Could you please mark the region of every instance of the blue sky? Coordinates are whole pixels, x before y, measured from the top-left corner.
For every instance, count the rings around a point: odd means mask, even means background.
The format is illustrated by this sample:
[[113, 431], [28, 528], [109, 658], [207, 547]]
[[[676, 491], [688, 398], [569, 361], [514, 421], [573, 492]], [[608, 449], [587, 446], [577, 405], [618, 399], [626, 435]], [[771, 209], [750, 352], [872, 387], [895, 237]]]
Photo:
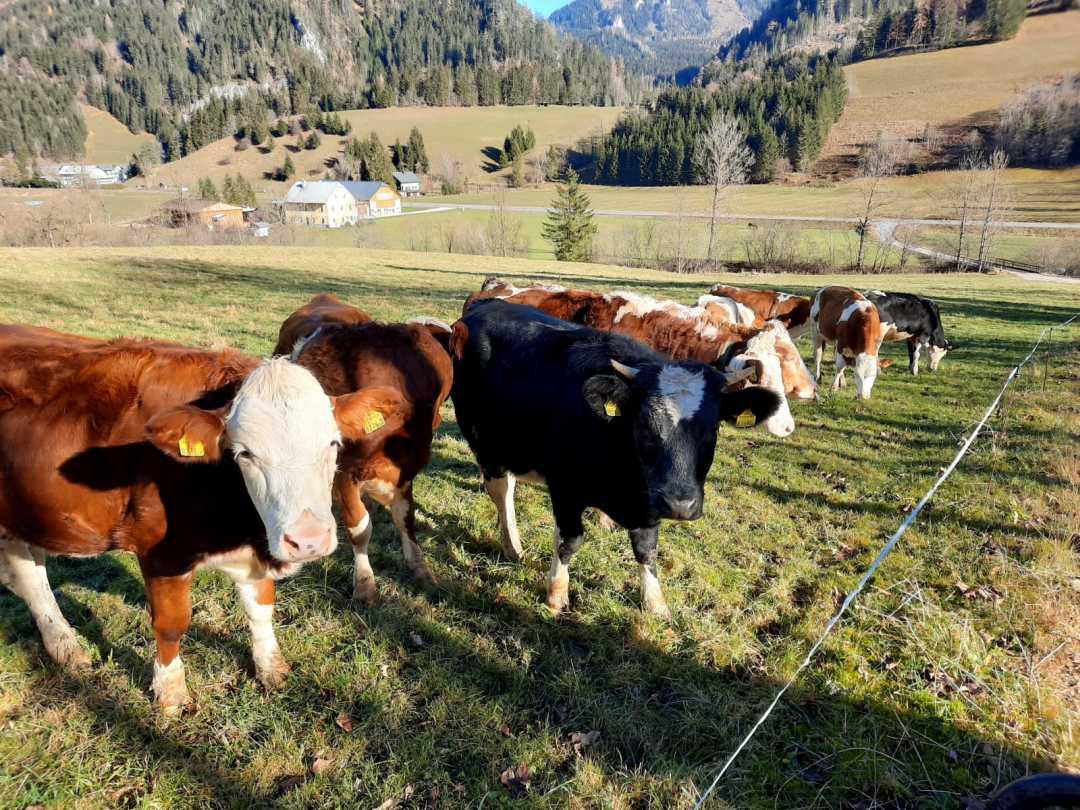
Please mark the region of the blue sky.
[[525, 5], [532, 9], [535, 13], [546, 18], [550, 13], [566, 4], [569, 0], [519, 0]]

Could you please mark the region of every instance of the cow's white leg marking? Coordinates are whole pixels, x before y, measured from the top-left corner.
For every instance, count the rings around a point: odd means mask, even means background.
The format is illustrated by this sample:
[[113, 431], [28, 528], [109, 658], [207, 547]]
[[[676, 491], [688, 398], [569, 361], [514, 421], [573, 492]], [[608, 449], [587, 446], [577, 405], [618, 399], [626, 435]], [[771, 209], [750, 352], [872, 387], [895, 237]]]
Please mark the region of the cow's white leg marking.
[[815, 366], [815, 370], [814, 374], [815, 382], [820, 382], [821, 378], [821, 367], [825, 345], [825, 341], [815, 332], [813, 338]]
[[153, 666], [152, 689], [155, 696], [155, 700], [164, 715], [173, 716], [179, 715], [184, 706], [190, 702], [190, 697], [186, 686], [185, 669], [181, 658], [178, 654], [169, 664], [164, 665], [155, 657]]
[[569, 564], [563, 561], [560, 555], [560, 547], [563, 543], [560, 533], [556, 527], [552, 559], [547, 581], [547, 605], [553, 614], [559, 614], [569, 606]]
[[46, 650], [57, 663], [74, 668], [89, 666], [90, 657], [79, 645], [77, 635], [60, 611], [47, 577], [44, 552], [22, 541], [7, 537], [0, 532], [0, 581], [25, 602], [33, 617], [41, 635]]
[[915, 342], [911, 357], [910, 370], [911, 374], [917, 376], [921, 349], [923, 345], [923, 341]]
[[353, 598], [368, 604], [373, 603], [377, 597], [377, 593], [374, 573], [369, 560], [368, 548], [372, 534], [372, 524], [369, 512], [365, 512], [359, 523], [354, 526], [348, 527], [354, 556], [354, 585]]
[[661, 618], [670, 619], [670, 611], [662, 592], [656, 571], [655, 563], [640, 563], [641, 591], [642, 604], [648, 612]]
[[515, 503], [514, 499], [516, 482], [513, 474], [507, 473], [504, 477], [485, 479], [485, 489], [495, 505], [498, 513], [498, 521], [503, 552], [510, 560], [519, 561], [523, 558], [523, 551], [516, 521]]
[[260, 583], [251, 581], [237, 581], [235, 585], [237, 593], [248, 619], [252, 640], [252, 652], [258, 680], [268, 689], [276, 688], [282, 685], [290, 670], [281, 653], [275, 634], [273, 624], [273, 603], [263, 604], [259, 602]]
[[837, 351], [835, 360], [836, 366], [836, 374], [832, 386], [832, 390], [836, 391], [843, 387], [845, 383], [844, 375], [844, 371], [846, 367], [844, 356], [841, 352]]
[[400, 535], [403, 555], [414, 577], [425, 586], [436, 585], [436, 579], [427, 566], [423, 553], [415, 539], [415, 511], [411, 491], [407, 489], [398, 489], [394, 491], [390, 506], [391, 518]]

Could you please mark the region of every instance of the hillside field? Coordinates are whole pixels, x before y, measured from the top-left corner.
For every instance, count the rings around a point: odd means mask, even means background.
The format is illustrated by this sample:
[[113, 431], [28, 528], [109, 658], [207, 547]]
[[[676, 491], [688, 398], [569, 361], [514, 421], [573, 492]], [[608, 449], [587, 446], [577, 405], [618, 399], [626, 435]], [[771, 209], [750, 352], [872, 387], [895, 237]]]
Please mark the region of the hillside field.
[[[788, 440], [725, 427], [709, 479], [705, 518], [661, 529], [661, 579], [675, 616], [668, 624], [641, 615], [633, 558], [624, 532], [605, 533], [593, 523], [573, 564], [570, 613], [554, 622], [543, 607], [542, 586], [551, 549], [552, 522], [544, 492], [524, 485], [517, 500], [527, 560], [511, 565], [499, 553], [493, 510], [448, 404], [429, 468], [417, 481], [422, 547], [442, 585], [428, 594], [412, 584], [388, 516], [378, 512], [372, 554], [382, 601], [371, 609], [352, 604], [349, 545], [279, 586], [278, 637], [294, 671], [282, 691], [267, 696], [253, 681], [247, 628], [226, 579], [210, 572], [195, 578], [193, 627], [182, 644], [195, 708], [177, 722], [158, 719], [148, 701], [152, 643], [138, 567], [128, 556], [50, 560], [51, 586], [96, 663], [89, 673], [71, 676], [49, 663], [25, 606], [4, 590], [0, 600], [0, 806], [222, 807], [226, 806], [621, 807], [687, 808], [801, 657], [886, 538], [924, 491], [1043, 328], [1080, 309], [1080, 289], [997, 276], [907, 275], [883, 277], [681, 276], [604, 266], [372, 250], [215, 248], [0, 249], [0, 318], [102, 336], [147, 335], [266, 354], [284, 317], [315, 292], [331, 291], [385, 320], [425, 314], [453, 320], [464, 298], [490, 274], [598, 289], [629, 288], [690, 301], [718, 279], [804, 293], [830, 281], [923, 292], [939, 301], [949, 337], [958, 345], [937, 374], [905, 375], [902, 361], [881, 376], [871, 402], [855, 403], [851, 389], [794, 407], [798, 429]], [[1080, 562], [1080, 356], [1077, 329], [1056, 336], [1044, 391], [1042, 365], [1023, 374], [988, 431], [889, 559], [806, 673], [721, 783], [709, 808], [960, 807], [1025, 772], [1080, 765]], [[519, 764], [529, 767], [528, 785], [503, 787], [499, 774]], [[315, 758], [330, 762], [313, 776]]]
[[127, 164], [143, 143], [156, 143], [156, 137], [148, 133], [135, 134], [109, 113], [82, 103], [80, 109], [84, 117], [87, 129], [87, 136], [84, 149], [84, 162], [95, 164]]
[[[518, 124], [530, 125], [536, 134], [536, 147], [531, 154], [541, 154], [551, 143], [571, 147], [581, 138], [608, 130], [623, 111], [616, 107], [497, 106], [493, 107], [452, 107], [446, 108], [412, 107], [347, 111], [340, 114], [353, 124], [353, 136], [363, 138], [375, 130], [384, 145], [390, 147], [398, 137], [404, 144], [413, 125], [420, 129], [433, 170], [437, 171], [443, 154], [461, 163], [465, 174], [474, 181], [503, 184], [505, 180], [492, 176], [498, 168], [485, 153], [485, 149], [501, 149], [504, 137]], [[339, 154], [347, 137], [323, 135], [320, 149], [294, 151], [296, 136], [283, 136], [269, 153], [258, 147], [239, 152], [234, 151], [235, 141], [231, 136], [220, 140], [179, 161], [159, 167], [150, 178], [151, 183], [186, 183], [193, 186], [200, 177], [207, 176], [219, 183], [226, 173], [241, 173], [261, 189], [280, 196], [291, 184], [266, 179], [290, 154], [296, 167], [294, 180], [323, 178], [331, 161]]]
[[860, 145], [871, 142], [879, 130], [907, 137], [919, 137], [927, 124], [940, 128], [962, 123], [983, 125], [1000, 106], [1031, 84], [1080, 70], [1080, 9], [1028, 17], [1013, 40], [863, 61], [844, 67], [850, 93], [841, 118], [832, 129], [822, 157], [856, 154]]

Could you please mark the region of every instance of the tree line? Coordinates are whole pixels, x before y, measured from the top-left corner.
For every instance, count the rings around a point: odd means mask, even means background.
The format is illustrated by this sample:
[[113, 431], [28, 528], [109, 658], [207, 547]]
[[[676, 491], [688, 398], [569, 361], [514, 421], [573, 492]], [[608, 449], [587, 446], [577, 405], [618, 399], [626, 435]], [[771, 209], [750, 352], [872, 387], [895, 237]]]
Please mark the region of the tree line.
[[778, 160], [784, 156], [799, 170], [807, 170], [817, 158], [831, 128], [843, 110], [847, 92], [843, 74], [836, 58], [817, 55], [809, 57], [786, 57], [772, 60], [752, 76], [736, 66], [727, 66], [728, 75], [715, 90], [700, 86], [665, 89], [644, 110], [625, 113], [609, 134], [590, 144], [594, 182], [628, 185], [681, 185], [709, 182], [699, 146], [713, 119], [721, 112], [730, 113], [740, 125], [752, 156], [748, 178], [753, 182], [769, 182], [774, 176]]
[[191, 0], [183, 4], [150, 0], [102, 3], [98, 0], [68, 0], [44, 5], [36, 0], [15, 0], [0, 19], [0, 153], [24, 152], [57, 157], [80, 154], [86, 127], [75, 103], [80, 94], [93, 106], [106, 110], [134, 131], [157, 133], [167, 159], [175, 159], [213, 140], [279, 116], [405, 104], [470, 105], [547, 103], [617, 105], [639, 98], [645, 82], [596, 49], [564, 36], [511, 0], [450, 0], [436, 5], [414, 0], [392, 5], [370, 5], [360, 14], [350, 4], [295, 0], [253, 0], [232, 5], [224, 16], [216, 0]]

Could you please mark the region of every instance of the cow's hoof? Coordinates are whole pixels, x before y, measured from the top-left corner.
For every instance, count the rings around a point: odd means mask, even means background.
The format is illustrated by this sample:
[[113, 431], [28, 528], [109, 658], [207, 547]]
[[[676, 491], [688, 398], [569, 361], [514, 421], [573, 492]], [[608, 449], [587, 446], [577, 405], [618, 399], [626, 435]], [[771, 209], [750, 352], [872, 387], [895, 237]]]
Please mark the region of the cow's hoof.
[[267, 665], [257, 668], [256, 676], [261, 685], [268, 690], [275, 690], [283, 686], [292, 669], [278, 650], [272, 657]]
[[182, 667], [179, 671], [179, 678], [169, 676], [161, 680], [155, 679], [154, 690], [156, 703], [160, 712], [167, 717], [174, 717], [179, 716], [191, 701], [183, 675]]
[[362, 583], [354, 583], [353, 599], [366, 607], [371, 607], [377, 604], [378, 600], [378, 593], [373, 580]]
[[665, 601], [661, 598], [647, 601], [645, 605], [646, 612], [655, 617], [664, 621], [670, 621], [672, 617], [670, 609]]
[[81, 671], [91, 668], [91, 658], [81, 647], [76, 637], [73, 635], [69, 637], [58, 638], [50, 644], [46, 644], [46, 649], [50, 656], [61, 666], [72, 671]]
[[549, 590], [546, 600], [546, 605], [553, 616], [558, 616], [569, 607], [569, 597], [567, 588], [563, 587], [556, 587]]
[[513, 562], [521, 562], [523, 559], [523, 551], [520, 547], [516, 547], [510, 543], [504, 542], [502, 545], [502, 551], [504, 556], [509, 560]]
[[425, 590], [432, 590], [438, 588], [438, 581], [434, 574], [425, 566], [413, 569], [413, 576], [418, 585]]

